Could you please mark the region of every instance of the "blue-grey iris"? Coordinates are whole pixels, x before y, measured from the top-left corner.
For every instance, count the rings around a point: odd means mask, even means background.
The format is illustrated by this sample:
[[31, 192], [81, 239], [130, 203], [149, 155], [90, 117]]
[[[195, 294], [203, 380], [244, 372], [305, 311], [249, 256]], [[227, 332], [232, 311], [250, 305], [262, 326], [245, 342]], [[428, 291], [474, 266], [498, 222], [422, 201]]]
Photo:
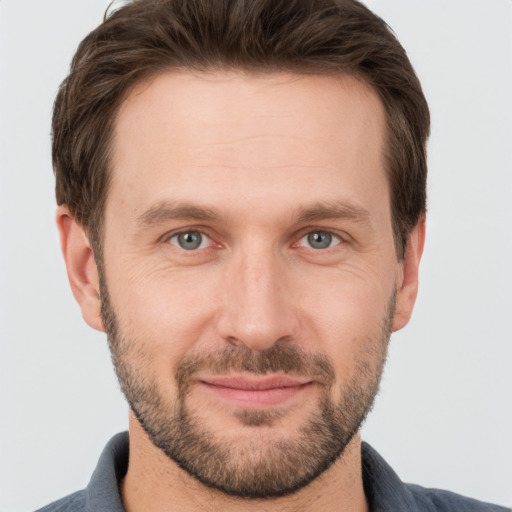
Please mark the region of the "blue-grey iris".
[[327, 248], [331, 245], [332, 241], [332, 234], [325, 232], [315, 232], [309, 233], [307, 239], [310, 246], [315, 249], [323, 249]]
[[181, 233], [177, 235], [177, 241], [180, 247], [186, 250], [193, 250], [199, 248], [202, 242], [202, 234], [196, 231]]

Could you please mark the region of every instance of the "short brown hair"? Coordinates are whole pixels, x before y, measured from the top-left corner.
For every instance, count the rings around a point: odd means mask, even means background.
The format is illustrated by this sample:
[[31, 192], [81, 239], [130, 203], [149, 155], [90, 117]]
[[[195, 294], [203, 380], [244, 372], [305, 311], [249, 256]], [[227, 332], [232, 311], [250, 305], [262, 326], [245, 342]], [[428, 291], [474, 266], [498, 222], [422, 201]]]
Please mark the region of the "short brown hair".
[[93, 246], [100, 247], [103, 211], [108, 191], [111, 162], [109, 152], [117, 111], [122, 100], [136, 83], [167, 69], [236, 69], [261, 72], [286, 71], [309, 74], [350, 74], [362, 79], [376, 90], [386, 110], [387, 122], [386, 170], [390, 186], [393, 226], [397, 255], [403, 257], [408, 236], [426, 210], [426, 143], [430, 125], [429, 110], [418, 79], [404, 50], [385, 22], [356, 0], [135, 0], [106, 16], [103, 23], [82, 41], [73, 59], [69, 76], [63, 81], [55, 102], [53, 120], [53, 163], [56, 176], [56, 195], [58, 204], [66, 204], [75, 217], [89, 232]]

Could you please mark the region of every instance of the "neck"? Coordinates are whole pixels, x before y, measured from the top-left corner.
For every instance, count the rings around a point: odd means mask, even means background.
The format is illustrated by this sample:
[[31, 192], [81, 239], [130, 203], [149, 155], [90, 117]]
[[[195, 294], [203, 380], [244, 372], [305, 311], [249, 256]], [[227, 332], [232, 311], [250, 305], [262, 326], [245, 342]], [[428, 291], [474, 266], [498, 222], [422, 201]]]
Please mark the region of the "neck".
[[314, 510], [318, 512], [333, 511], [369, 512], [363, 488], [361, 462], [361, 443], [359, 435], [354, 436], [339, 459], [326, 471], [311, 483], [292, 495], [264, 500], [249, 500], [229, 496], [219, 491], [208, 488], [189, 475], [157, 448], [153, 444], [136, 419], [130, 414], [130, 451], [128, 471], [121, 485], [122, 499], [126, 512], [197, 512], [206, 510], [210, 512], [261, 511], [271, 512], [284, 510], [297, 512], [308, 510]]

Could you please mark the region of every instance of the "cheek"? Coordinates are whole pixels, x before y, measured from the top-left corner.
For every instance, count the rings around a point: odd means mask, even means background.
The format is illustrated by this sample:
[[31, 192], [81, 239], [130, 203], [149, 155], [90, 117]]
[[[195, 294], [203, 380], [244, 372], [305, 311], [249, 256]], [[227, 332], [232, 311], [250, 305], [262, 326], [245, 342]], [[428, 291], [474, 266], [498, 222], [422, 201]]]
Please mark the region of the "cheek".
[[[212, 276], [200, 271], [172, 271], [153, 268], [142, 268], [128, 265], [124, 268], [112, 273], [112, 283], [121, 283], [116, 287], [109, 287], [113, 307], [116, 312], [121, 330], [127, 338], [136, 340], [148, 359], [161, 361], [164, 365], [174, 364], [190, 350], [201, 336], [213, 315], [216, 302], [213, 291], [217, 288]], [[125, 279], [119, 278], [122, 273]]]
[[317, 280], [315, 289], [304, 294], [301, 310], [309, 340], [310, 350], [322, 352], [330, 358], [335, 366], [337, 379], [346, 382], [356, 377], [362, 362], [380, 359], [386, 344], [385, 333], [390, 312], [389, 307], [394, 285], [389, 282], [385, 287], [382, 282], [353, 276], [339, 275], [324, 282]]
[[[371, 331], [371, 326], [381, 322], [387, 311], [388, 302], [393, 289], [393, 278], [385, 280], [380, 277], [378, 271], [367, 268], [352, 268], [342, 270], [334, 269], [324, 272], [318, 272], [310, 279], [302, 281], [300, 293], [296, 296], [302, 297], [301, 304], [302, 310], [319, 329], [325, 329], [333, 335], [337, 333], [345, 338], [350, 333], [357, 334]], [[388, 271], [385, 275], [393, 275]], [[307, 286], [306, 282], [313, 283]]]

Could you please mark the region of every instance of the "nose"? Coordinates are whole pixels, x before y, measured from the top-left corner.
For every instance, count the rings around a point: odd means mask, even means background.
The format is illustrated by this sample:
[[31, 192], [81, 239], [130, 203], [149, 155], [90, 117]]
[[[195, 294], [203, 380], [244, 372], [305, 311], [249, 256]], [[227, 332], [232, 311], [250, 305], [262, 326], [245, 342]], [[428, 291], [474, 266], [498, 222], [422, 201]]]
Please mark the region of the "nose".
[[242, 254], [231, 264], [224, 275], [223, 288], [223, 299], [217, 325], [219, 335], [226, 341], [232, 344], [244, 345], [254, 351], [264, 351], [279, 341], [284, 341], [296, 337], [298, 318], [294, 306], [289, 273], [277, 256], [270, 251], [263, 253]]

